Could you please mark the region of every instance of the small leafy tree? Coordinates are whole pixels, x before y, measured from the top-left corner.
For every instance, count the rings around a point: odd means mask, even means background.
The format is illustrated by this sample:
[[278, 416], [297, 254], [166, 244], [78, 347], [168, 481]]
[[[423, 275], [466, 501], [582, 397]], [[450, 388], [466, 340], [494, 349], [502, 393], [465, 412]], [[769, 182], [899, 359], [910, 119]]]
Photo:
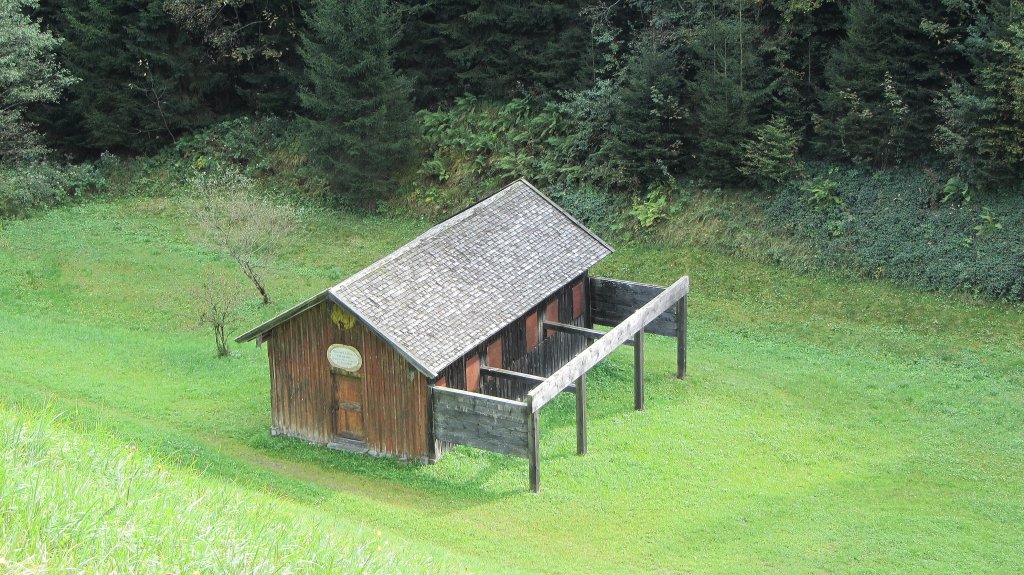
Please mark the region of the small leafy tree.
[[255, 286], [265, 305], [271, 302], [266, 286], [265, 273], [273, 259], [277, 256], [286, 238], [296, 231], [299, 221], [298, 214], [292, 206], [276, 202], [256, 191], [255, 181], [239, 173], [222, 173], [198, 176], [192, 179], [191, 187], [195, 197], [193, 204], [193, 218], [197, 228], [197, 239], [235, 261], [243, 273]]
[[22, 116], [29, 104], [58, 101], [63, 89], [76, 81], [56, 61], [54, 54], [61, 41], [43, 29], [27, 13], [38, 8], [38, 0], [0, 0], [0, 160], [29, 159], [42, 153], [43, 149], [33, 128]]
[[799, 137], [782, 116], [776, 116], [767, 123], [755, 129], [751, 139], [743, 143], [740, 171], [763, 189], [783, 184], [801, 175], [803, 168], [798, 156], [800, 141]]
[[225, 274], [208, 271], [204, 274], [201, 284], [193, 288], [192, 299], [196, 314], [196, 319], [201, 327], [209, 327], [213, 332], [215, 338], [218, 356], [223, 357], [230, 355], [226, 333], [227, 328], [238, 319], [239, 296], [237, 283], [230, 280]]

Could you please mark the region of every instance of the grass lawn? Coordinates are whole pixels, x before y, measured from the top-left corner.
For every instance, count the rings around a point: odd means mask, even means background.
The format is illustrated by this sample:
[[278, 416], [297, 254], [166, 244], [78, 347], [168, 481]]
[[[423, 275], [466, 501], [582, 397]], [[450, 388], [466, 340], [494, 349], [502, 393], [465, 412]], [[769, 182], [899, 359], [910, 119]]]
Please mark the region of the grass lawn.
[[[875, 283], [796, 275], [707, 252], [624, 247], [599, 267], [598, 274], [665, 284], [686, 273], [691, 276], [689, 378], [674, 380], [674, 340], [648, 336], [647, 412], [632, 412], [631, 349], [620, 350], [591, 374], [589, 392], [590, 454], [576, 457], [572, 397], [560, 397], [541, 413], [543, 492], [528, 492], [527, 461], [460, 447], [435, 465], [414, 465], [335, 452], [270, 435], [266, 348], [238, 347], [235, 358], [216, 359], [212, 336], [194, 326], [190, 292], [205, 267], [231, 264], [194, 244], [173, 197], [91, 202], [0, 227], [0, 419], [0, 571], [53, 572], [70, 565], [97, 572], [338, 572], [383, 571], [597, 573], [1014, 573], [1024, 564], [1024, 319], [1021, 307], [912, 292]], [[254, 290], [235, 334], [339, 280], [414, 237], [427, 223], [311, 212], [301, 236], [268, 277], [274, 305], [259, 306]]]

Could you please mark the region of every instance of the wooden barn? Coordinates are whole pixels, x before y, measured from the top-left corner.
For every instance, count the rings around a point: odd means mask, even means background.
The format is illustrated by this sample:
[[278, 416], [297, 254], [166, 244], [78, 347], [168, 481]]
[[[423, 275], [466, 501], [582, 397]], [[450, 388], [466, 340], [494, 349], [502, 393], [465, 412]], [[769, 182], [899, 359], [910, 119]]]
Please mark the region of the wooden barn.
[[[668, 288], [590, 277], [588, 270], [614, 250], [527, 182], [520, 179], [481, 202], [438, 225], [372, 265], [236, 338], [267, 344], [270, 365], [272, 432], [336, 448], [434, 463], [454, 443], [530, 458], [532, 486], [539, 490], [539, 434], [537, 414], [541, 406], [562, 391], [576, 393], [579, 452], [586, 452], [585, 372], [620, 345], [633, 345], [636, 352], [635, 408], [643, 409], [643, 330], [679, 338], [679, 377], [685, 373], [685, 334], [687, 277]], [[606, 333], [592, 329], [596, 323], [615, 327]]]

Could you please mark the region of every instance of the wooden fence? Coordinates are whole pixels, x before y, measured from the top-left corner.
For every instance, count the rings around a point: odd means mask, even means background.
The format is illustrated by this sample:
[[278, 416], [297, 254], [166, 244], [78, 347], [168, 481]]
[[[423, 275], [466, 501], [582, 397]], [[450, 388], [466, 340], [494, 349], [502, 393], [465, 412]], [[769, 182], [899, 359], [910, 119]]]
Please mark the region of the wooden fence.
[[[689, 291], [689, 278], [685, 276], [667, 288], [603, 278], [592, 278], [589, 283], [590, 305], [587, 314], [571, 324], [545, 321], [540, 327], [550, 334], [535, 348], [503, 369], [481, 366], [482, 390], [489, 395], [436, 386], [431, 388], [431, 404], [435, 439], [529, 459], [531, 488], [536, 492], [540, 489], [539, 458], [539, 410], [559, 393], [570, 392], [576, 396], [577, 452], [582, 455], [587, 452], [586, 373], [621, 345], [632, 345], [634, 350], [634, 406], [638, 411], [644, 409], [644, 333], [649, 332], [678, 338], [677, 377], [684, 377], [686, 369], [687, 298]], [[595, 323], [614, 326], [607, 332], [599, 332], [589, 328]]]
[[522, 457], [528, 456], [530, 414], [525, 403], [517, 401], [449, 388], [431, 387], [431, 396], [435, 439], [474, 447], [504, 454]]

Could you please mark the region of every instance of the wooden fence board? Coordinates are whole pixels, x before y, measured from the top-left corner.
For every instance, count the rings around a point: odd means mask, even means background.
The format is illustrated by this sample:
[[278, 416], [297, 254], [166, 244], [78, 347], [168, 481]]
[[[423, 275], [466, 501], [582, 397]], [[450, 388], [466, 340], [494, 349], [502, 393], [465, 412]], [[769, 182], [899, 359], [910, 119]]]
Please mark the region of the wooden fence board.
[[434, 436], [437, 440], [466, 445], [495, 452], [522, 457], [528, 457], [530, 413], [526, 403], [446, 388], [431, 387]]
[[[599, 325], [615, 326], [624, 320], [664, 291], [664, 287], [607, 278], [592, 277], [590, 281], [591, 295], [591, 314], [592, 322]], [[676, 309], [668, 309], [644, 328], [646, 332], [672, 337], [677, 337]]]

